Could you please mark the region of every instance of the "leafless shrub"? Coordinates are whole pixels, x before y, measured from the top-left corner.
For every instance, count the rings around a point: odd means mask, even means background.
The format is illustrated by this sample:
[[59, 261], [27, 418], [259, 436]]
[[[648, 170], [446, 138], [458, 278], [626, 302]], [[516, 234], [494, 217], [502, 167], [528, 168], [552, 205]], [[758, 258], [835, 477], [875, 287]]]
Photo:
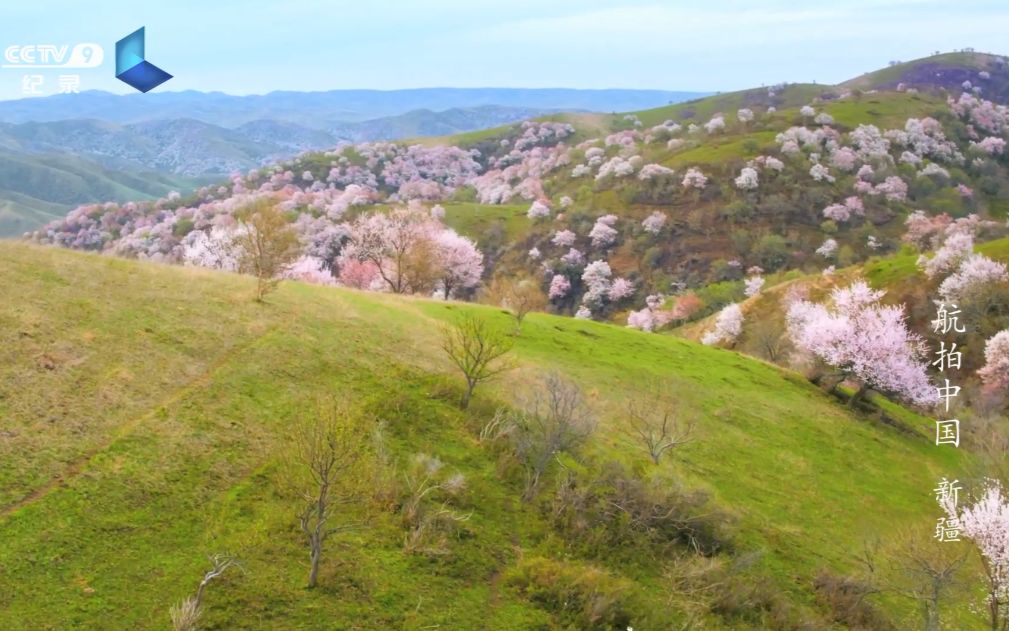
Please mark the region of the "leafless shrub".
[[771, 362], [777, 362], [785, 357], [792, 349], [790, 340], [785, 331], [784, 325], [779, 321], [772, 319], [766, 318], [755, 321], [747, 332], [747, 340], [753, 347], [757, 355]]
[[209, 583], [220, 576], [229, 568], [238, 565], [237, 559], [231, 555], [221, 554], [216, 554], [208, 558], [213, 566], [206, 572], [198, 587], [195, 595], [187, 597], [181, 602], [172, 606], [169, 611], [174, 631], [196, 631], [199, 627], [199, 622], [202, 616], [202, 601], [205, 590]]
[[171, 606], [170, 610], [170, 614], [174, 631], [196, 631], [199, 627], [199, 621], [202, 615], [201, 608], [194, 598], [191, 596], [185, 598], [181, 603]]
[[788, 629], [803, 629], [810, 628], [806, 622], [801, 620], [788, 604], [786, 599], [757, 571], [757, 564], [760, 558], [759, 554], [752, 553], [730, 557], [721, 556], [707, 557], [685, 554], [676, 557], [665, 573], [670, 595], [670, 601], [696, 618], [711, 614], [761, 625], [761, 628]]
[[402, 517], [407, 530], [403, 547], [407, 553], [444, 554], [448, 552], [448, 536], [463, 522], [471, 518], [471, 513], [463, 513], [450, 508], [449, 501], [463, 492], [466, 486], [464, 476], [459, 473], [447, 475], [443, 471], [444, 465], [439, 459], [425, 454], [416, 454], [404, 476], [406, 495], [402, 504]]
[[511, 434], [514, 428], [512, 420], [511, 414], [503, 409], [498, 409], [492, 418], [484, 424], [479, 433], [479, 442], [482, 444], [492, 444]]
[[930, 531], [923, 529], [900, 531], [886, 546], [878, 539], [873, 539], [865, 543], [859, 560], [864, 569], [866, 583], [878, 586], [881, 592], [892, 593], [915, 602], [922, 616], [922, 628], [926, 631], [938, 631], [942, 629], [941, 614], [943, 607], [965, 588], [966, 584], [962, 572], [969, 555], [969, 546], [936, 541]]
[[586, 402], [579, 387], [556, 373], [548, 373], [516, 410], [501, 412], [502, 416], [493, 422], [492, 433], [510, 436], [518, 459], [525, 469], [526, 478], [523, 500], [528, 501], [535, 496], [542, 476], [560, 453], [573, 451], [586, 441], [596, 427], [595, 415]]
[[668, 479], [644, 479], [628, 474], [620, 464], [606, 463], [597, 474], [579, 473], [569, 470], [558, 481], [558, 487], [553, 500], [553, 522], [573, 542], [578, 542], [590, 553], [609, 556], [614, 549], [631, 550], [645, 548], [652, 553], [664, 556], [675, 550], [689, 549], [694, 553], [707, 556], [732, 549], [732, 518], [712, 504], [709, 494], [702, 490], [688, 490]]
[[695, 424], [693, 418], [683, 418], [684, 414], [677, 406], [673, 398], [671, 383], [654, 382], [646, 388], [645, 393], [628, 401], [626, 410], [628, 426], [625, 430], [632, 440], [645, 449], [655, 465], [659, 464], [662, 455], [687, 443], [691, 440]]
[[847, 576], [840, 576], [824, 571], [815, 578], [813, 584], [817, 599], [830, 611], [834, 622], [842, 624], [851, 629], [866, 631], [891, 631], [895, 628], [871, 602], [869, 597], [880, 592], [880, 588], [872, 583], [858, 578]]

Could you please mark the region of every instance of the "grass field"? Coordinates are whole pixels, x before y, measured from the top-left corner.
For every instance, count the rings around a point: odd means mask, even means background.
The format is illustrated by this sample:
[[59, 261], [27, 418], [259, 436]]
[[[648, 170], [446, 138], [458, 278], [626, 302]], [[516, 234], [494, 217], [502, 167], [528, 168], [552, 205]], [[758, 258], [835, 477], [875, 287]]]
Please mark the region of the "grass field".
[[[611, 558], [583, 558], [553, 530], [542, 507], [518, 502], [519, 488], [475, 438], [474, 427], [537, 380], [541, 370], [558, 369], [581, 385], [600, 414], [600, 426], [585, 454], [599, 462], [610, 459], [707, 490], [738, 520], [738, 548], [763, 552], [763, 571], [798, 607], [814, 610], [811, 579], [819, 569], [848, 570], [865, 536], [935, 522], [931, 491], [939, 477], [956, 475], [967, 464], [952, 450], [937, 449], [926, 437], [931, 420], [903, 412], [913, 434], [851, 416], [844, 407], [797, 375], [740, 355], [663, 335], [651, 335], [603, 324], [532, 314], [515, 343], [519, 366], [498, 383], [477, 390], [475, 405], [465, 414], [454, 405], [462, 386], [440, 354], [438, 326], [463, 311], [479, 311], [504, 326], [506, 315], [489, 308], [285, 283], [266, 305], [253, 302], [251, 278], [150, 264], [0, 242], [0, 292], [15, 299], [0, 303], [0, 449], [0, 533], [0, 629], [166, 629], [168, 607], [194, 590], [212, 552], [239, 554], [244, 567], [211, 584], [206, 599], [206, 628], [335, 629], [542, 629], [565, 628], [564, 618], [508, 579], [527, 563], [542, 557], [581, 572], [593, 567], [624, 583], [637, 604], [635, 628], [666, 628], [679, 618], [661, 579], [667, 559], [615, 551]], [[365, 504], [351, 506], [346, 516], [369, 524], [332, 542], [317, 590], [306, 590], [307, 555], [294, 515], [299, 502], [282, 483], [293, 424], [312, 412], [315, 399], [328, 395], [352, 401], [386, 423], [390, 455], [400, 465], [417, 452], [435, 455], [469, 479], [459, 508], [473, 513], [447, 555], [432, 557], [404, 554], [400, 515]], [[654, 471], [623, 435], [622, 406], [648, 379], [659, 377], [675, 392], [679, 409], [699, 422], [695, 440]], [[915, 615], [907, 603], [893, 603], [895, 615]], [[712, 616], [703, 628], [735, 628]], [[958, 628], [973, 628], [971, 615], [963, 612]]]

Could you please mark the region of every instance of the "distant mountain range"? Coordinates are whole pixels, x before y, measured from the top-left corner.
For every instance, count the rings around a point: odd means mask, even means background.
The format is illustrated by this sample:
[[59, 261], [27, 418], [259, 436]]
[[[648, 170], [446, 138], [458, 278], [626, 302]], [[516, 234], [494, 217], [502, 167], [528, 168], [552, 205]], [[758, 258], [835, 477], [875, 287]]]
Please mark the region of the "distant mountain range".
[[312, 128], [290, 122], [272, 119], [260, 119], [229, 128], [190, 118], [164, 119], [125, 124], [93, 119], [75, 119], [46, 122], [0, 123], [0, 148], [11, 152], [31, 154], [64, 153], [92, 160], [106, 168], [131, 171], [148, 170], [186, 176], [218, 175], [249, 168], [309, 150], [330, 148], [347, 141], [391, 140], [409, 137], [447, 135], [511, 123], [545, 113], [539, 109], [495, 106], [483, 106], [474, 108], [459, 108], [438, 112], [423, 110], [367, 121], [335, 124], [328, 129]]
[[404, 90], [338, 90], [319, 92], [272, 92], [268, 94], [240, 96], [192, 91], [118, 95], [101, 91], [86, 91], [79, 94], [57, 95], [41, 98], [0, 101], [0, 123], [49, 122], [70, 119], [93, 119], [124, 124], [170, 119], [188, 118], [232, 129], [261, 119], [292, 123], [313, 129], [332, 129], [349, 122], [359, 122], [404, 114], [418, 110], [445, 111], [493, 106], [544, 111], [552, 110], [608, 112], [638, 110], [696, 98], [708, 93], [675, 91], [610, 89], [606, 90], [486, 88], [427, 88]]

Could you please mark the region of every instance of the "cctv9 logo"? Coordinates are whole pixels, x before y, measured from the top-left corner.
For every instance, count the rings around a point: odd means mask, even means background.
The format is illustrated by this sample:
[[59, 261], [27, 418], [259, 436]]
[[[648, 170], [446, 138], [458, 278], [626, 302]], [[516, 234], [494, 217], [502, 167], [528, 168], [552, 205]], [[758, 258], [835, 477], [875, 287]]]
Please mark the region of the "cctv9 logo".
[[4, 51], [4, 68], [24, 67], [29, 68], [58, 68], [73, 69], [94, 68], [100, 66], [104, 59], [104, 50], [99, 44], [91, 43], [75, 44], [72, 49], [67, 45], [10, 45]]

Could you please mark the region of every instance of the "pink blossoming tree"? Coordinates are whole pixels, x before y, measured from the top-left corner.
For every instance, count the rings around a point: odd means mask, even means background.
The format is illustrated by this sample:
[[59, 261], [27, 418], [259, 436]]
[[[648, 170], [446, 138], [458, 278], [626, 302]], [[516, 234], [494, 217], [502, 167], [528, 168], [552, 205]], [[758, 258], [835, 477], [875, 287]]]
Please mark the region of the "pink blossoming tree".
[[789, 334], [797, 349], [809, 353], [835, 369], [842, 380], [854, 380], [860, 387], [848, 402], [852, 405], [871, 389], [894, 395], [916, 404], [925, 405], [936, 402], [936, 392], [927, 375], [923, 357], [927, 351], [923, 339], [908, 329], [902, 307], [878, 304], [885, 292], [872, 290], [865, 282], [859, 281], [846, 288], [837, 288], [831, 293], [830, 305], [818, 304], [805, 300], [797, 300], [790, 305], [786, 319]]
[[956, 506], [951, 496], [940, 498], [940, 504], [950, 520], [958, 521], [961, 534], [973, 543], [981, 559], [987, 581], [985, 603], [992, 631], [1004, 630], [1009, 619], [1009, 502], [998, 482], [988, 479], [978, 500], [961, 507]]

